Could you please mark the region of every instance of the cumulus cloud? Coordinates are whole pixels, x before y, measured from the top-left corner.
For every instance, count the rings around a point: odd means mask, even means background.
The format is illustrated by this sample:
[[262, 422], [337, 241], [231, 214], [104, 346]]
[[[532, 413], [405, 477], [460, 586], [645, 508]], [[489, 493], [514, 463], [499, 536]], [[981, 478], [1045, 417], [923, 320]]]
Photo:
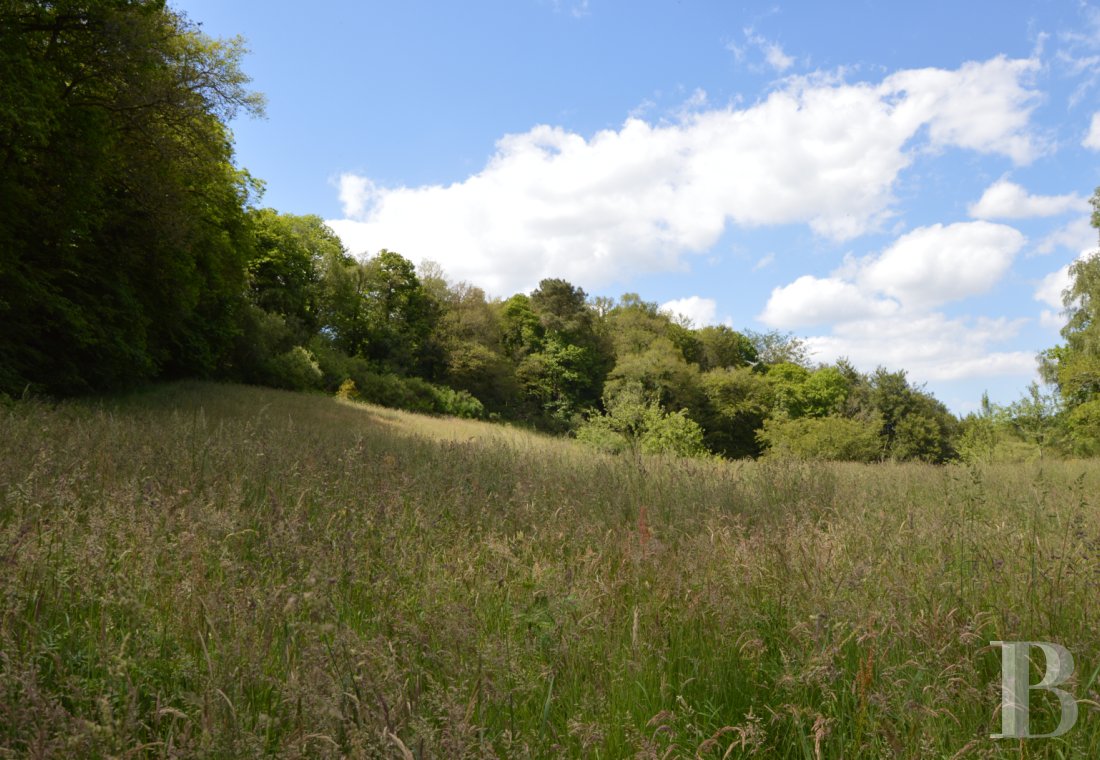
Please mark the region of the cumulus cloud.
[[543, 125], [499, 140], [495, 153], [482, 170], [455, 184], [385, 188], [360, 175], [343, 175], [339, 189], [345, 217], [328, 222], [356, 255], [390, 247], [415, 260], [428, 258], [439, 262], [449, 274], [501, 295], [532, 287], [542, 276], [562, 276], [589, 288], [628, 280], [639, 274], [684, 269], [689, 255], [712, 247], [730, 223], [745, 227], [805, 223], [819, 235], [843, 241], [879, 228], [892, 213], [892, 190], [899, 174], [924, 149], [954, 147], [1001, 154], [1023, 164], [1043, 150], [1027, 129], [1036, 94], [1026, 83], [1037, 62], [999, 58], [953, 70], [927, 69], [897, 72], [878, 83], [845, 83], [810, 77], [789, 79], [760, 102], [745, 108], [712, 108], [685, 114], [677, 123], [653, 125], [636, 118], [590, 137]]
[[1060, 312], [1064, 307], [1063, 292], [1071, 286], [1073, 281], [1069, 271], [1072, 264], [1078, 261], [1083, 260], [1097, 254], [1095, 247], [1081, 251], [1074, 261], [1048, 274], [1040, 280], [1034, 292], [1034, 299], [1052, 307]]
[[898, 72], [885, 80], [895, 92], [903, 92], [907, 96], [898, 108], [913, 119], [928, 124], [932, 147], [956, 146], [986, 153], [996, 153], [1009, 156], [1018, 164], [1028, 164], [1047, 148], [1026, 130], [1030, 114], [1039, 99], [1038, 93], [1026, 87], [1025, 81], [1041, 67], [1037, 59], [1010, 59], [1000, 56], [984, 63], [970, 62], [953, 71], [931, 68]]
[[922, 382], [1005, 375], [1028, 375], [1035, 371], [1035, 356], [1029, 352], [992, 350], [995, 345], [1012, 339], [1027, 320], [949, 318], [939, 312], [920, 315], [899, 315], [885, 319], [861, 320], [837, 325], [830, 335], [809, 337], [805, 342], [817, 361], [833, 361], [846, 356], [859, 368], [866, 371], [880, 365], [890, 368], [905, 367], [912, 379]]
[[1041, 279], [1034, 293], [1034, 298], [1056, 309], [1063, 309], [1062, 292], [1072, 285], [1072, 279], [1069, 273], [1069, 265], [1066, 265], [1051, 273]]
[[1045, 255], [1059, 249], [1066, 249], [1072, 251], [1092, 250], [1096, 247], [1097, 236], [1096, 229], [1091, 226], [1089, 216], [1084, 215], [1044, 237], [1036, 247], [1036, 252]]
[[992, 374], [1025, 373], [1035, 369], [1032, 354], [992, 351], [995, 343], [1014, 337], [1022, 321], [950, 318], [933, 309], [949, 302], [986, 292], [1001, 279], [1026, 241], [1015, 228], [983, 221], [922, 227], [903, 235], [879, 254], [849, 260], [828, 278], [805, 276], [774, 290], [759, 320], [773, 327], [788, 329], [830, 324], [830, 334], [810, 337], [807, 342], [818, 360], [831, 361], [845, 355], [862, 369], [872, 369], [879, 364], [910, 369], [917, 380], [943, 380]]
[[909, 308], [932, 307], [988, 291], [1005, 274], [1026, 240], [1020, 232], [1009, 226], [980, 221], [945, 226], [938, 224], [914, 230], [902, 236], [882, 254], [863, 263], [859, 276], [860, 285], [895, 298]]
[[771, 326], [788, 329], [876, 316], [888, 316], [903, 310], [914, 313], [987, 291], [1001, 279], [1025, 243], [1025, 237], [1012, 227], [981, 221], [944, 226], [939, 224], [915, 229], [903, 235], [881, 253], [857, 260], [850, 259], [828, 279], [804, 276], [785, 286], [774, 289], [760, 319]]
[[1100, 151], [1100, 111], [1093, 114], [1089, 130], [1083, 142], [1083, 146], [1095, 150]]
[[693, 325], [702, 326], [716, 324], [717, 304], [715, 300], [698, 296], [691, 296], [684, 298], [668, 301], [660, 306], [660, 310], [690, 321]]
[[1006, 180], [999, 180], [986, 189], [979, 201], [969, 207], [969, 216], [979, 219], [1015, 219], [1053, 216], [1086, 209], [1088, 205], [1086, 200], [1075, 194], [1052, 196], [1031, 195], [1022, 186]]
[[845, 321], [874, 316], [887, 316], [897, 311], [900, 305], [895, 301], [866, 293], [854, 284], [835, 277], [819, 278], [807, 275], [799, 278], [788, 285], [774, 289], [759, 319], [771, 326], [785, 329]]

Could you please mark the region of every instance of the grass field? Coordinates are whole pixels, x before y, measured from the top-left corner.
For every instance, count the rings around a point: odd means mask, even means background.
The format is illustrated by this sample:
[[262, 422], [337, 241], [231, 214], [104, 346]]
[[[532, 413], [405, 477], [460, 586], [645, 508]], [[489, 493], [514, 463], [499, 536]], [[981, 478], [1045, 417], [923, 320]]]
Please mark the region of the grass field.
[[[1083, 701], [1078, 725], [1059, 739], [992, 740], [1000, 728], [1000, 653], [991, 640], [1058, 641], [1076, 656], [1076, 672], [1066, 688], [1082, 700], [1100, 701], [1100, 463], [1067, 462], [989, 467], [716, 462], [605, 457], [570, 442], [473, 422], [421, 417], [327, 398], [232, 386], [186, 382], [111, 401], [20, 405], [0, 411], [0, 757], [714, 757], [873, 758], [1096, 757], [1100, 751], [1100, 705]], [[1031, 730], [1051, 731], [1058, 719], [1054, 698], [1035, 692]]]

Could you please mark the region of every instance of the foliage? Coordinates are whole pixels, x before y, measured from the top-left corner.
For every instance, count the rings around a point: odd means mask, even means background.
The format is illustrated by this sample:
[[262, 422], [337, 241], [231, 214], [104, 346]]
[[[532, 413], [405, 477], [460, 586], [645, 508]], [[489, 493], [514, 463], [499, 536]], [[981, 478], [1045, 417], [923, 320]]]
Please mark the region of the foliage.
[[745, 335], [751, 343], [759, 361], [767, 365], [786, 363], [809, 367], [810, 361], [808, 350], [804, 342], [792, 334], [773, 330], [764, 332], [746, 330]]
[[266, 384], [272, 387], [290, 390], [312, 390], [321, 388], [323, 376], [318, 364], [310, 352], [301, 346], [295, 346], [289, 350], [274, 357], [268, 364], [268, 376]]
[[577, 429], [577, 439], [612, 453], [630, 452], [648, 454], [669, 453], [685, 457], [701, 457], [708, 454], [703, 442], [703, 429], [682, 410], [671, 413], [665, 412], [659, 403], [648, 398], [642, 386], [634, 385], [625, 388], [606, 400], [606, 413], [593, 415]]
[[1006, 407], [1005, 414], [1010, 425], [1021, 438], [1035, 446], [1040, 459], [1044, 458], [1044, 453], [1052, 446], [1057, 444], [1061, 436], [1059, 413], [1059, 399], [1053, 394], [1043, 392], [1037, 382], [1032, 382], [1028, 387], [1027, 394], [1017, 401]]
[[25, 386], [60, 394], [130, 386], [160, 375], [211, 374], [218, 369], [234, 341], [245, 267], [251, 245], [250, 222], [243, 209], [254, 187], [247, 175], [233, 168], [231, 136], [225, 124], [239, 110], [258, 112], [262, 100], [246, 90], [248, 79], [240, 72], [241, 40], [212, 40], [182, 16], [154, 0], [71, 0], [61, 3], [8, 0], [0, 10], [0, 194], [0, 292], [0, 390], [18, 394]]
[[[1075, 262], [1070, 266], [1071, 286], [1062, 294], [1067, 322], [1060, 333], [1065, 343], [1042, 352], [1039, 357], [1040, 369], [1044, 380], [1057, 386], [1068, 432], [1068, 442], [1077, 453], [1090, 454], [1100, 450], [1100, 427], [1090, 424], [1096, 420], [1095, 403], [1100, 397], [1100, 250]], [[1091, 224], [1100, 231], [1100, 188], [1097, 188], [1091, 200], [1093, 208]]]
[[761, 453], [761, 446], [756, 434], [763, 425], [774, 405], [774, 389], [764, 376], [745, 367], [716, 369], [704, 373], [700, 378], [702, 390], [706, 399], [706, 413], [702, 420], [707, 446], [714, 452], [730, 458], [754, 457]]
[[960, 459], [969, 464], [992, 462], [997, 443], [998, 420], [993, 406], [990, 401], [987, 393], [983, 393], [979, 414], [970, 414], [961, 421], [957, 447]]
[[773, 418], [766, 420], [758, 435], [769, 457], [789, 457], [808, 460], [869, 462], [880, 461], [884, 456], [879, 421], [852, 419], [836, 416], [826, 416], [795, 419]]
[[700, 364], [702, 370], [733, 368], [755, 365], [760, 359], [756, 347], [749, 337], [724, 325], [706, 326], [696, 331], [697, 338], [702, 345], [702, 357]]
[[354, 381], [349, 378], [343, 381], [335, 394], [336, 398], [344, 400], [356, 400], [360, 398], [360, 394], [356, 386]]
[[251, 258], [248, 263], [249, 291], [252, 302], [267, 312], [280, 315], [292, 325], [299, 340], [304, 341], [320, 327], [320, 284], [325, 260], [342, 259], [346, 254], [342, 244], [332, 230], [316, 215], [300, 216], [278, 213], [272, 208], [251, 211], [255, 242]]

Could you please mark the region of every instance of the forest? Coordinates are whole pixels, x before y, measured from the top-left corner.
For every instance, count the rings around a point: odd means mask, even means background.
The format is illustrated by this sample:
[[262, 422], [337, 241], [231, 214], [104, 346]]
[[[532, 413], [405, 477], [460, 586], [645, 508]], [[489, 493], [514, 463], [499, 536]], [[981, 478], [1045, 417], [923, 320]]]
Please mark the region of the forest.
[[[984, 404], [961, 420], [898, 367], [861, 372], [846, 360], [818, 365], [795, 335], [688, 324], [631, 292], [616, 300], [591, 296], [565, 279], [544, 279], [533, 291], [495, 300], [468, 283], [450, 281], [439, 266], [383, 249], [366, 259], [353, 256], [318, 216], [283, 214], [261, 205], [263, 183], [236, 166], [230, 120], [240, 114], [261, 114], [265, 105], [241, 69], [244, 41], [212, 39], [190, 20], [159, 0], [7, 0], [0, 8], [0, 272], [0, 392], [8, 399], [111, 393], [177, 378], [210, 378], [296, 390], [322, 391], [413, 411], [483, 418], [572, 436], [605, 450], [736, 458], [774, 456], [869, 462], [983, 460], [1100, 454], [1100, 257], [1074, 263], [1061, 343], [1037, 357], [1045, 384], [1030, 386], [1013, 405]], [[1093, 225], [1100, 228], [1100, 188], [1093, 197]]]

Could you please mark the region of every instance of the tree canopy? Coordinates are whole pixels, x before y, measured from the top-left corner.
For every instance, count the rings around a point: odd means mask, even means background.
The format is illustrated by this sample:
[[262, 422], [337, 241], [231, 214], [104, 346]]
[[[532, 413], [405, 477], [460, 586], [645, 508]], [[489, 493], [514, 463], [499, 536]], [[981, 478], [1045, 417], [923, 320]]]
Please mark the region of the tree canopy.
[[255, 188], [248, 175], [235, 168], [227, 121], [241, 109], [259, 113], [263, 100], [246, 89], [248, 78], [240, 71], [241, 40], [212, 40], [183, 16], [152, 0], [68, 0], [48, 3], [9, 0], [0, 9], [0, 198], [0, 321], [6, 326], [0, 339], [0, 388], [18, 393], [25, 386], [60, 393], [127, 386], [160, 375], [213, 372], [231, 346], [251, 239], [245, 205]]

